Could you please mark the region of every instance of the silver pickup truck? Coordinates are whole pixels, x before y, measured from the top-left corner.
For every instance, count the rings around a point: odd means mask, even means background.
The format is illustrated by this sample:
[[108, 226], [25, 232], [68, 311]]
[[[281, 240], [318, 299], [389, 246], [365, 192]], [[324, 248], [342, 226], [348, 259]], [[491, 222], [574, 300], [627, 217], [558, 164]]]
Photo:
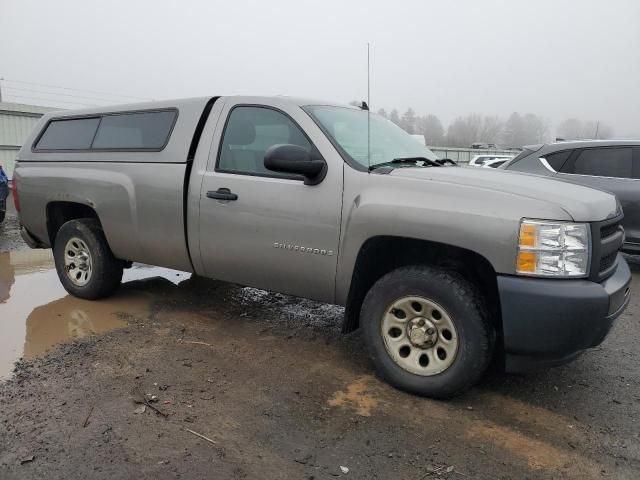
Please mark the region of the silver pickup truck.
[[454, 396], [477, 382], [494, 356], [511, 372], [566, 362], [602, 341], [629, 301], [630, 270], [618, 251], [624, 240], [619, 202], [609, 193], [528, 175], [458, 167], [437, 160], [433, 153], [392, 123], [361, 108], [280, 97], [211, 97], [46, 114], [19, 153], [14, 180], [23, 238], [34, 248], [52, 248], [59, 277], [68, 293], [93, 300], [112, 294], [120, 285], [123, 269], [135, 261], [187, 271], [195, 274], [345, 306], [344, 333], [360, 328], [378, 373], [391, 384], [414, 393], [441, 398]]

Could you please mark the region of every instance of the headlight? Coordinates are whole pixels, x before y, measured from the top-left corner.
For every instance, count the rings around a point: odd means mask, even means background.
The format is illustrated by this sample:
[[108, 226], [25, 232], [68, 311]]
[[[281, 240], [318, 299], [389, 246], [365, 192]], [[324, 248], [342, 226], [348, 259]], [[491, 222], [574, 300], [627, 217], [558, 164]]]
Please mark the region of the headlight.
[[589, 225], [583, 223], [551, 222], [523, 219], [520, 226], [518, 251], [516, 265], [517, 274], [556, 277], [583, 277], [588, 276], [591, 250]]

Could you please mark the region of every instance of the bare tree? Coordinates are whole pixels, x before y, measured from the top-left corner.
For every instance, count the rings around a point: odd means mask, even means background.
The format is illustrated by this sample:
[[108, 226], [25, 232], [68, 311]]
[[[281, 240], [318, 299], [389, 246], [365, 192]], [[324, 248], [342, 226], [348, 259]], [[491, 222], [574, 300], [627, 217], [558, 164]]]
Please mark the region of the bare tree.
[[504, 128], [504, 122], [497, 116], [482, 116], [478, 114], [471, 114], [464, 117], [459, 117], [449, 126], [447, 136], [447, 144], [451, 146], [462, 147], [467, 147], [476, 142], [490, 143], [497, 144], [502, 136]]
[[478, 140], [487, 143], [491, 143], [495, 144], [499, 143], [501, 137], [503, 132], [504, 126], [504, 122], [497, 116], [485, 116], [483, 119], [481, 128]]
[[588, 139], [596, 139], [596, 130], [597, 132], [597, 136], [600, 136], [599, 125], [596, 121], [582, 121], [581, 138]]
[[440, 121], [437, 116], [430, 114], [416, 119], [416, 133], [421, 134], [424, 136], [426, 144], [432, 146], [444, 146], [444, 129]]
[[541, 143], [547, 140], [548, 132], [548, 122], [542, 118], [532, 113], [527, 113], [522, 116], [516, 112], [513, 112], [505, 124], [502, 143], [510, 147], [519, 147], [529, 144]]
[[447, 143], [449, 146], [462, 147], [467, 147], [478, 140], [482, 127], [482, 117], [477, 114], [471, 114], [465, 117], [457, 117], [449, 126], [447, 130]]
[[398, 125], [400, 124], [400, 120], [398, 110], [394, 108], [391, 112], [389, 118], [389, 120]]
[[547, 140], [548, 132], [548, 122], [536, 115], [531, 113], [526, 113], [523, 118], [524, 134], [524, 144], [529, 144], [542, 143]]
[[425, 141], [428, 145], [439, 146], [443, 146], [445, 143], [444, 129], [439, 119], [434, 115], [427, 115], [422, 117], [416, 116], [415, 112], [412, 108], [408, 108], [406, 112], [400, 117], [397, 109], [394, 108], [388, 115], [386, 109], [380, 108], [377, 113], [381, 116], [388, 119], [411, 134], [421, 134], [425, 137]]
[[586, 121], [584, 122], [576, 118], [569, 118], [560, 123], [557, 127], [556, 131], [558, 136], [564, 139], [570, 139], [574, 140], [579, 139], [607, 139], [612, 138], [614, 134], [612, 128], [604, 122], [592, 121]]
[[613, 128], [609, 125], [603, 122], [599, 122], [599, 125], [597, 125], [597, 130], [596, 139], [610, 139], [614, 137], [614, 132]]
[[503, 143], [509, 147], [522, 146], [524, 141], [523, 136], [524, 127], [522, 117], [517, 112], [513, 112], [509, 117], [505, 124], [503, 135]]
[[415, 125], [416, 119], [414, 110], [412, 108], [408, 108], [406, 112], [405, 112], [400, 120], [399, 126], [404, 129], [407, 133], [412, 134], [416, 133], [415, 130]]
[[568, 118], [559, 124], [556, 129], [556, 132], [558, 136], [564, 139], [579, 139], [583, 138], [583, 131], [584, 127], [582, 121], [576, 118]]
[[[420, 134], [424, 136], [427, 145], [438, 146], [467, 147], [474, 143], [479, 142], [493, 144], [502, 144], [519, 147], [527, 144], [540, 143], [547, 139], [548, 131], [548, 122], [535, 114], [529, 113], [521, 115], [515, 111], [505, 123], [499, 116], [483, 116], [479, 114], [472, 114], [462, 117], [458, 117], [448, 126], [446, 134], [441, 122], [435, 115], [417, 116], [412, 108], [408, 108], [401, 118], [395, 107], [389, 114], [383, 109], [378, 109], [378, 114], [392, 121], [411, 134]], [[605, 133], [611, 130], [605, 129]]]
[[603, 122], [595, 121], [587, 121], [583, 123], [582, 134], [582, 138], [603, 139], [609, 139], [613, 137], [613, 130], [610, 126]]

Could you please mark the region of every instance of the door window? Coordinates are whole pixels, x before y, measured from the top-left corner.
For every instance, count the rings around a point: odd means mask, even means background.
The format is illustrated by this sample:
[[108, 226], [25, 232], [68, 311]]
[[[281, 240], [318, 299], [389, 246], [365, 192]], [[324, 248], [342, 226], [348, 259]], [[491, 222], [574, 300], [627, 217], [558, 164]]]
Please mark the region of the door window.
[[581, 175], [626, 178], [632, 178], [632, 149], [628, 147], [623, 148], [601, 148], [585, 149], [580, 152], [572, 165], [565, 165], [564, 173], [571, 173]]
[[312, 145], [300, 128], [288, 117], [280, 112], [269, 108], [259, 107], [241, 106], [233, 109], [228, 118], [221, 145], [217, 167], [217, 171], [291, 178], [291, 175], [281, 174], [268, 170], [264, 166], [264, 156], [266, 151], [275, 144], [294, 144], [311, 151]]
[[567, 150], [565, 151], [559, 152], [547, 155], [544, 157], [553, 170], [557, 172], [561, 170], [565, 163], [568, 159], [572, 152], [572, 150]]

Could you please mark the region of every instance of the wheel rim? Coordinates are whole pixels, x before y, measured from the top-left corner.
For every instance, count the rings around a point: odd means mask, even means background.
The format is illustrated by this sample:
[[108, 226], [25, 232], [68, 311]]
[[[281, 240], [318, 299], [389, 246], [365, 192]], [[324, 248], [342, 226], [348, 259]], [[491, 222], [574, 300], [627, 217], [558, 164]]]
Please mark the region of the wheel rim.
[[394, 301], [384, 312], [381, 324], [381, 332], [387, 352], [396, 364], [411, 373], [423, 376], [429, 376], [441, 373], [452, 365], [456, 357], [458, 349], [458, 335], [453, 321], [447, 311], [435, 302], [420, 296], [407, 296]]
[[65, 263], [65, 272], [70, 281], [77, 286], [84, 286], [91, 280], [92, 272], [92, 258], [88, 247], [84, 241], [76, 237], [72, 237], [66, 244], [64, 257]]

